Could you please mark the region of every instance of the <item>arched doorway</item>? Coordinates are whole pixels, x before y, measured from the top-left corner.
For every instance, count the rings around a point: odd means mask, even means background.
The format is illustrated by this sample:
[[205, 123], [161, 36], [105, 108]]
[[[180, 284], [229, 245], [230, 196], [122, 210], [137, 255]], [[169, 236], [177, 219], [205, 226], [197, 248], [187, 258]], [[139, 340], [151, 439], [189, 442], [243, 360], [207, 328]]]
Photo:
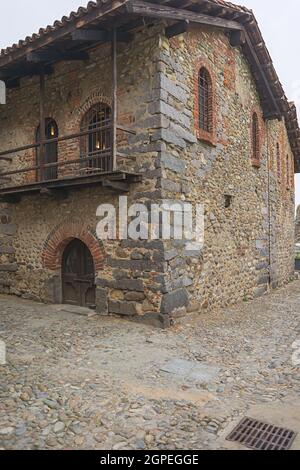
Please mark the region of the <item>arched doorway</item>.
[[[58, 159], [58, 146], [57, 142], [52, 142], [45, 145], [44, 165], [48, 164], [57, 163]], [[45, 122], [45, 136], [46, 140], [58, 138], [59, 134], [58, 126], [55, 121], [51, 118], [47, 118]], [[42, 175], [41, 169], [37, 171], [37, 181], [45, 180], [46, 181], [57, 179], [58, 173], [57, 166], [45, 168]], [[36, 157], [37, 165], [41, 165], [40, 150], [38, 147]], [[40, 140], [40, 126], [39, 126], [36, 133], [36, 141], [39, 142]]]
[[74, 239], [68, 244], [63, 253], [62, 266], [62, 281], [63, 303], [73, 305], [77, 305], [94, 309], [96, 301], [95, 270], [93, 259], [90, 251], [86, 245], [79, 239]]

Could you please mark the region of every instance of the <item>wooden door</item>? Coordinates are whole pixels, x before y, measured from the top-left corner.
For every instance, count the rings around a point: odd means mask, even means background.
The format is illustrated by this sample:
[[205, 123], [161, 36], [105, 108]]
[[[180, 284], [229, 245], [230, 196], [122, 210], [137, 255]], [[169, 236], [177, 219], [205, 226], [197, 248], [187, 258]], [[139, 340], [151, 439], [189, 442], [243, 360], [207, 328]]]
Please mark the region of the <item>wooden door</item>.
[[95, 274], [94, 265], [91, 253], [85, 244], [79, 240], [75, 238], [66, 248], [63, 256], [62, 267], [63, 299], [64, 303], [73, 305], [77, 305], [90, 308], [95, 308]]

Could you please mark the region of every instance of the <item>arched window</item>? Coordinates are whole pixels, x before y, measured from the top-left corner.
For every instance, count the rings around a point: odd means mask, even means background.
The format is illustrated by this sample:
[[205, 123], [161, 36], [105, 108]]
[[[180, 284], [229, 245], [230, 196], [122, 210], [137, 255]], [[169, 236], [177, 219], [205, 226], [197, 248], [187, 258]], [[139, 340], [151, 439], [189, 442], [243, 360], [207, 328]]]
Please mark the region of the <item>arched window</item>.
[[259, 122], [258, 115], [255, 111], [252, 116], [252, 163], [257, 167], [260, 163], [260, 143]]
[[97, 103], [90, 108], [83, 118], [81, 124], [81, 132], [91, 131], [95, 130], [95, 132], [90, 132], [81, 138], [81, 158], [85, 160], [83, 164], [88, 168], [91, 168], [95, 171], [102, 171], [100, 172], [112, 171], [113, 166], [112, 155], [112, 130], [111, 126], [112, 116], [111, 109], [107, 104], [101, 103]]
[[280, 146], [278, 142], [276, 145], [277, 167], [278, 182], [279, 181], [281, 180], [281, 161]]
[[293, 157], [291, 157], [291, 163], [290, 161], [291, 165], [290, 178], [290, 186], [293, 190], [294, 187], [294, 183], [295, 185], [294, 180], [295, 175], [294, 168], [294, 164]]
[[198, 83], [199, 103], [199, 107], [198, 111], [199, 115], [199, 122], [198, 124], [200, 129], [208, 133], [213, 133], [213, 99], [212, 80], [210, 75], [208, 71], [205, 67], [202, 67], [199, 72]]
[[[45, 145], [44, 157], [42, 162], [41, 156], [41, 152], [40, 147], [37, 148], [36, 155], [36, 160], [37, 166], [57, 163], [58, 159], [58, 142], [52, 142]], [[57, 179], [58, 175], [58, 171], [57, 166], [54, 165], [52, 166], [38, 169], [36, 175], [37, 181], [47, 181]], [[51, 118], [47, 118], [45, 121], [45, 136], [46, 140], [58, 138], [59, 134], [58, 126], [55, 121]], [[36, 133], [36, 141], [40, 143], [40, 126], [39, 126]]]

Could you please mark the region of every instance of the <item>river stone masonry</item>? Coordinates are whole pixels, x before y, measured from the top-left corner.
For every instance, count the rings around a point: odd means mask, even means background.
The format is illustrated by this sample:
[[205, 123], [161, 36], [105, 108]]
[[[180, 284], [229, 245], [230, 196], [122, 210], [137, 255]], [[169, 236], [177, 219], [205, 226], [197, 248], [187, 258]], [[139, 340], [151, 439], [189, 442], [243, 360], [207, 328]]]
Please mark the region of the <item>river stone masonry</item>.
[[[0, 291], [45, 302], [58, 303], [62, 301], [60, 262], [65, 239], [79, 238], [87, 244], [96, 262], [97, 312], [102, 315], [115, 314], [165, 327], [187, 313], [255, 298], [287, 282], [293, 277], [294, 233], [294, 187], [286, 184], [285, 159], [287, 154], [292, 163], [293, 159], [284, 121], [264, 121], [259, 97], [251, 71], [239, 48], [231, 48], [227, 34], [212, 28], [189, 26], [189, 32], [168, 40], [161, 25], [144, 28], [136, 34], [133, 42], [118, 47], [118, 80], [119, 122], [136, 130], [138, 134], [119, 137], [119, 148], [136, 157], [135, 162], [124, 162], [122, 168], [141, 173], [142, 181], [131, 185], [128, 203], [158, 204], [165, 200], [204, 204], [205, 214], [205, 242], [202, 251], [194, 254], [187, 252], [185, 241], [146, 241], [121, 240], [101, 242], [97, 239], [95, 231], [97, 223], [96, 210], [101, 203], [117, 204], [118, 194], [102, 188], [91, 188], [70, 192], [68, 198], [61, 201], [46, 197], [24, 197], [19, 204], [0, 204]], [[46, 81], [47, 115], [55, 119], [62, 135], [78, 132], [81, 118], [89, 107], [100, 101], [110, 104], [110, 52], [108, 47], [102, 46], [92, 50], [89, 63], [59, 63]], [[34, 78], [23, 79], [20, 89], [9, 91], [8, 105], [0, 109], [0, 140], [2, 149], [29, 144], [33, 141], [39, 118], [38, 81]], [[198, 79], [199, 67], [204, 64], [213, 76], [215, 136], [210, 143], [202, 141], [197, 130], [195, 85]], [[258, 169], [251, 165], [251, 118], [254, 108], [260, 116], [261, 165]], [[59, 154], [72, 159], [79, 150], [65, 143], [60, 145]], [[280, 143], [283, 172], [278, 176], [276, 160], [276, 144]], [[29, 151], [17, 162], [34, 161], [35, 154]]]

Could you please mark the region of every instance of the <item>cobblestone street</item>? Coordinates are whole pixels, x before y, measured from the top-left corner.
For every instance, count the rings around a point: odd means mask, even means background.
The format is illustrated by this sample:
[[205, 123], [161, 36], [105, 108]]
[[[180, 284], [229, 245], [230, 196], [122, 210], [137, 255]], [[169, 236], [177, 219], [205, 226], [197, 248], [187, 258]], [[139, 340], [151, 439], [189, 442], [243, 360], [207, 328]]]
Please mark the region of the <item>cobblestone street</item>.
[[[261, 299], [234, 307], [190, 317], [183, 323], [168, 330], [162, 330], [112, 317], [85, 317], [63, 311], [61, 306], [49, 306], [4, 296], [0, 296], [0, 338], [7, 343], [7, 366], [0, 366], [0, 449], [197, 449], [226, 448], [225, 434], [240, 417], [249, 416], [252, 408], [267, 410], [269, 406], [282, 410], [292, 407], [291, 415], [299, 416], [300, 368], [292, 365], [293, 342], [300, 338], [300, 280]], [[296, 448], [300, 448], [299, 441], [295, 441]]]

